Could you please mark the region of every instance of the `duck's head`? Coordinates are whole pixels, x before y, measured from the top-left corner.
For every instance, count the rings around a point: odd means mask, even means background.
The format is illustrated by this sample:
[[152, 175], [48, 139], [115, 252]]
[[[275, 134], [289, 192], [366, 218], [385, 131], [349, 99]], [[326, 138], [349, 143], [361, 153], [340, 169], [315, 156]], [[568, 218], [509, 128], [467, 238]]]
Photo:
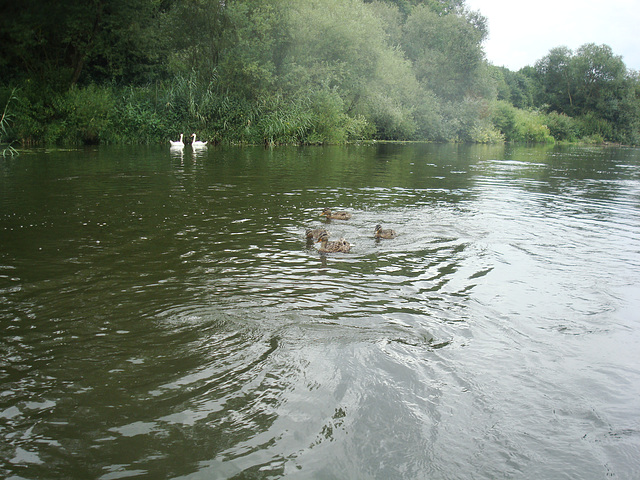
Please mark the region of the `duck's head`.
[[307, 229], [305, 233], [307, 238], [310, 239], [319, 237], [317, 236], [322, 233], [322, 230], [318, 229], [314, 230], [315, 229]]
[[375, 232], [377, 232], [381, 230], [382, 230], [382, 228], [380, 224], [379, 224], [375, 226]]
[[331, 214], [331, 210], [328, 208], [324, 208], [320, 215], [323, 216], [329, 216]]
[[318, 236], [318, 240], [315, 242], [318, 243], [327, 242], [329, 238], [327, 232], [323, 232]]

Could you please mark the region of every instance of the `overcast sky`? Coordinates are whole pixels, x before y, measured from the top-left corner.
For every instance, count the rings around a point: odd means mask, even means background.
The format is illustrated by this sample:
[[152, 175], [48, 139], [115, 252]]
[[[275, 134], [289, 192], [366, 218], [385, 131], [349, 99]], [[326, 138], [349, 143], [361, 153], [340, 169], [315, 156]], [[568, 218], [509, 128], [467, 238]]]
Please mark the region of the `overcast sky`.
[[545, 0], [529, 1], [507, 0], [466, 0], [467, 6], [472, 10], [478, 10], [488, 19], [489, 37], [483, 45], [488, 61], [496, 66], [504, 66], [515, 72], [525, 65], [533, 65], [554, 47], [565, 46], [574, 51], [585, 43], [605, 44], [611, 47], [614, 54], [622, 56], [628, 69], [640, 70], [640, 2], [636, 0]]

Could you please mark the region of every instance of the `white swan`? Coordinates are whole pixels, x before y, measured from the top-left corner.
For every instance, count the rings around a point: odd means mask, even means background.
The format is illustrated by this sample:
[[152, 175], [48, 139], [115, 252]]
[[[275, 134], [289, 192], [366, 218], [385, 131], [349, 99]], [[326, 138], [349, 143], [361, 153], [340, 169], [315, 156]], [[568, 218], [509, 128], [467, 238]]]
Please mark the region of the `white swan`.
[[201, 142], [203, 141], [197, 141], [196, 139], [196, 135], [194, 132], [191, 136], [193, 137], [192, 146], [193, 147], [197, 148], [198, 147], [202, 147], [206, 146], [208, 142], [207, 141]]
[[183, 134], [180, 134], [180, 137], [178, 141], [174, 141], [170, 140], [170, 143], [171, 147], [180, 148], [184, 147], [183, 138]]

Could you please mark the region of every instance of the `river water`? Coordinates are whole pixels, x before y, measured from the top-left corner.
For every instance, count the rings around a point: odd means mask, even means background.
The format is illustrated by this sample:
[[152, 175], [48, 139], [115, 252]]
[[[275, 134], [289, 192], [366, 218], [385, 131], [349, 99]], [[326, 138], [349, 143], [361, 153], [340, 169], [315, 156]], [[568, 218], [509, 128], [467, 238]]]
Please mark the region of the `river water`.
[[[13, 479], [228, 478], [361, 479], [628, 479], [640, 477], [640, 150], [623, 148], [400, 145], [355, 145], [323, 148], [222, 148], [177, 152], [158, 147], [105, 147], [73, 150], [29, 151], [0, 161], [0, 477]], [[321, 226], [353, 243], [352, 252], [322, 255], [304, 239], [305, 228]], [[325, 222], [319, 215], [324, 206], [351, 211], [351, 220]], [[374, 240], [375, 224], [398, 231], [397, 239]]]

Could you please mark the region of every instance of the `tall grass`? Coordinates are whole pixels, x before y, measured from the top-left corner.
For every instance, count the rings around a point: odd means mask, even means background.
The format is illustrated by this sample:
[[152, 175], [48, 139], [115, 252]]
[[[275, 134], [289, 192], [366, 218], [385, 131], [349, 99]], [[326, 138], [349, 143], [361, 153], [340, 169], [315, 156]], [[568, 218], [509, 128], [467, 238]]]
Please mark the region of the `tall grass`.
[[[10, 94], [5, 104], [2, 114], [0, 118], [0, 143], [4, 143], [5, 139], [8, 135], [9, 125], [13, 115], [9, 109], [10, 102], [17, 100], [15, 95], [16, 89], [14, 88]], [[10, 155], [13, 156], [18, 154], [17, 150], [10, 144], [8, 146], [2, 149], [2, 156]]]

